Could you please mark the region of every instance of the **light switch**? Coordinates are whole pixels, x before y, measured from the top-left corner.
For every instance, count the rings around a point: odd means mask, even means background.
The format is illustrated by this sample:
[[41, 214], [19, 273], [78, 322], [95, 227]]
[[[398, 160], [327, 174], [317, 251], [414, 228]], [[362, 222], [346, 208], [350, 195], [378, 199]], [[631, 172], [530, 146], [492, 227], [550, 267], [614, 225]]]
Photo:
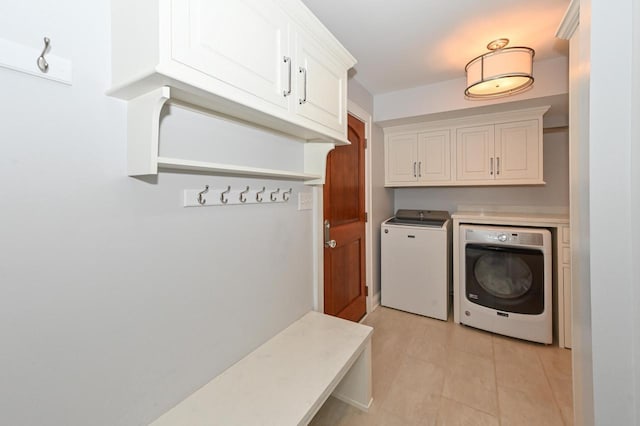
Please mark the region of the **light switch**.
[[313, 206], [313, 194], [310, 192], [301, 192], [299, 193], [298, 194], [298, 210], [311, 210]]

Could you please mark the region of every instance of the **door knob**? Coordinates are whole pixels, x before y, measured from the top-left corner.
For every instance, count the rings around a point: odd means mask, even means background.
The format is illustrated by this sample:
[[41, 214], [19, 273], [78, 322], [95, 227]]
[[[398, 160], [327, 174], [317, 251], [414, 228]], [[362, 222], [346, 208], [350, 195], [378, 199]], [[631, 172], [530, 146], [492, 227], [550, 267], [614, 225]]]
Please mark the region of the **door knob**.
[[325, 219], [324, 224], [324, 247], [327, 248], [335, 248], [337, 244], [335, 240], [331, 239], [330, 234], [330, 221]]
[[324, 244], [325, 248], [335, 248], [337, 243], [336, 242], [335, 240], [328, 240], [330, 241], [324, 241], [326, 242]]

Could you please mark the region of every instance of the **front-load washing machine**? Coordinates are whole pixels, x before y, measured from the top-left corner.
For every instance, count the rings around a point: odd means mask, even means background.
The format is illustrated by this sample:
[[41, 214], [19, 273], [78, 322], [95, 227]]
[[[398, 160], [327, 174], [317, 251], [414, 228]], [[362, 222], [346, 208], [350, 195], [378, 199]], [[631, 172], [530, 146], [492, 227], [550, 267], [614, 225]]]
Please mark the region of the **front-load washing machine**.
[[552, 344], [552, 243], [550, 230], [542, 228], [520, 228], [503, 226], [461, 225], [460, 230], [459, 274], [460, 278], [460, 322], [466, 325], [517, 338], [548, 344]]

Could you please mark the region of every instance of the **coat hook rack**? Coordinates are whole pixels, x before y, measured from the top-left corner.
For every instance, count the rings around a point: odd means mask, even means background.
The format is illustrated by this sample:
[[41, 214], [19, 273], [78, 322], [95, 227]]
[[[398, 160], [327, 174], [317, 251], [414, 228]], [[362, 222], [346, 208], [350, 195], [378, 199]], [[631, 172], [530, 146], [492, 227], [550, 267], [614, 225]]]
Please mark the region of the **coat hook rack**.
[[[264, 186], [254, 189], [247, 185], [237, 189], [233, 189], [229, 184], [225, 188], [215, 189], [206, 184], [203, 189], [184, 190], [184, 207], [202, 207], [232, 205], [261, 204], [287, 203], [290, 199], [293, 192], [292, 187], [283, 192], [280, 188], [268, 189]], [[270, 196], [265, 199], [264, 194], [268, 192]]]
[[41, 72], [46, 73], [48, 72], [49, 66], [48, 62], [47, 61], [44, 56], [49, 48], [50, 44], [50, 40], [48, 37], [44, 37], [44, 47], [40, 55], [37, 59], [37, 65]]

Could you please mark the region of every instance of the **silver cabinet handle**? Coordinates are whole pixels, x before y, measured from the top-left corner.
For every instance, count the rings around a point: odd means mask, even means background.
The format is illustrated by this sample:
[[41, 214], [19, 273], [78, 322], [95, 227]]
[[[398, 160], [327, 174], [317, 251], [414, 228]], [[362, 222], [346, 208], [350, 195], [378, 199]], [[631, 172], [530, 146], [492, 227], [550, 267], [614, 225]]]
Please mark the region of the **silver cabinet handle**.
[[493, 175], [494, 170], [493, 163], [493, 157], [491, 157], [490, 160], [490, 175]]
[[421, 160], [418, 164], [418, 177], [422, 177], [421, 168]]
[[303, 74], [304, 81], [303, 92], [303, 97], [299, 99], [299, 104], [303, 104], [307, 102], [307, 72], [306, 68], [300, 67], [299, 68], [299, 73]]
[[284, 55], [283, 59], [285, 64], [288, 64], [288, 90], [284, 91], [283, 92], [284, 97], [286, 97], [290, 95], [292, 91], [292, 69], [291, 58]]
[[330, 239], [330, 222], [328, 219], [324, 221], [324, 241], [325, 239], [324, 246], [326, 248], [332, 248], [332, 249], [336, 247], [336, 241], [332, 239]]
[[496, 157], [496, 175], [499, 175], [500, 173], [500, 158], [498, 157]]
[[413, 164], [413, 172], [414, 178], [417, 177], [417, 171], [416, 166], [417, 168], [417, 164], [415, 161]]

